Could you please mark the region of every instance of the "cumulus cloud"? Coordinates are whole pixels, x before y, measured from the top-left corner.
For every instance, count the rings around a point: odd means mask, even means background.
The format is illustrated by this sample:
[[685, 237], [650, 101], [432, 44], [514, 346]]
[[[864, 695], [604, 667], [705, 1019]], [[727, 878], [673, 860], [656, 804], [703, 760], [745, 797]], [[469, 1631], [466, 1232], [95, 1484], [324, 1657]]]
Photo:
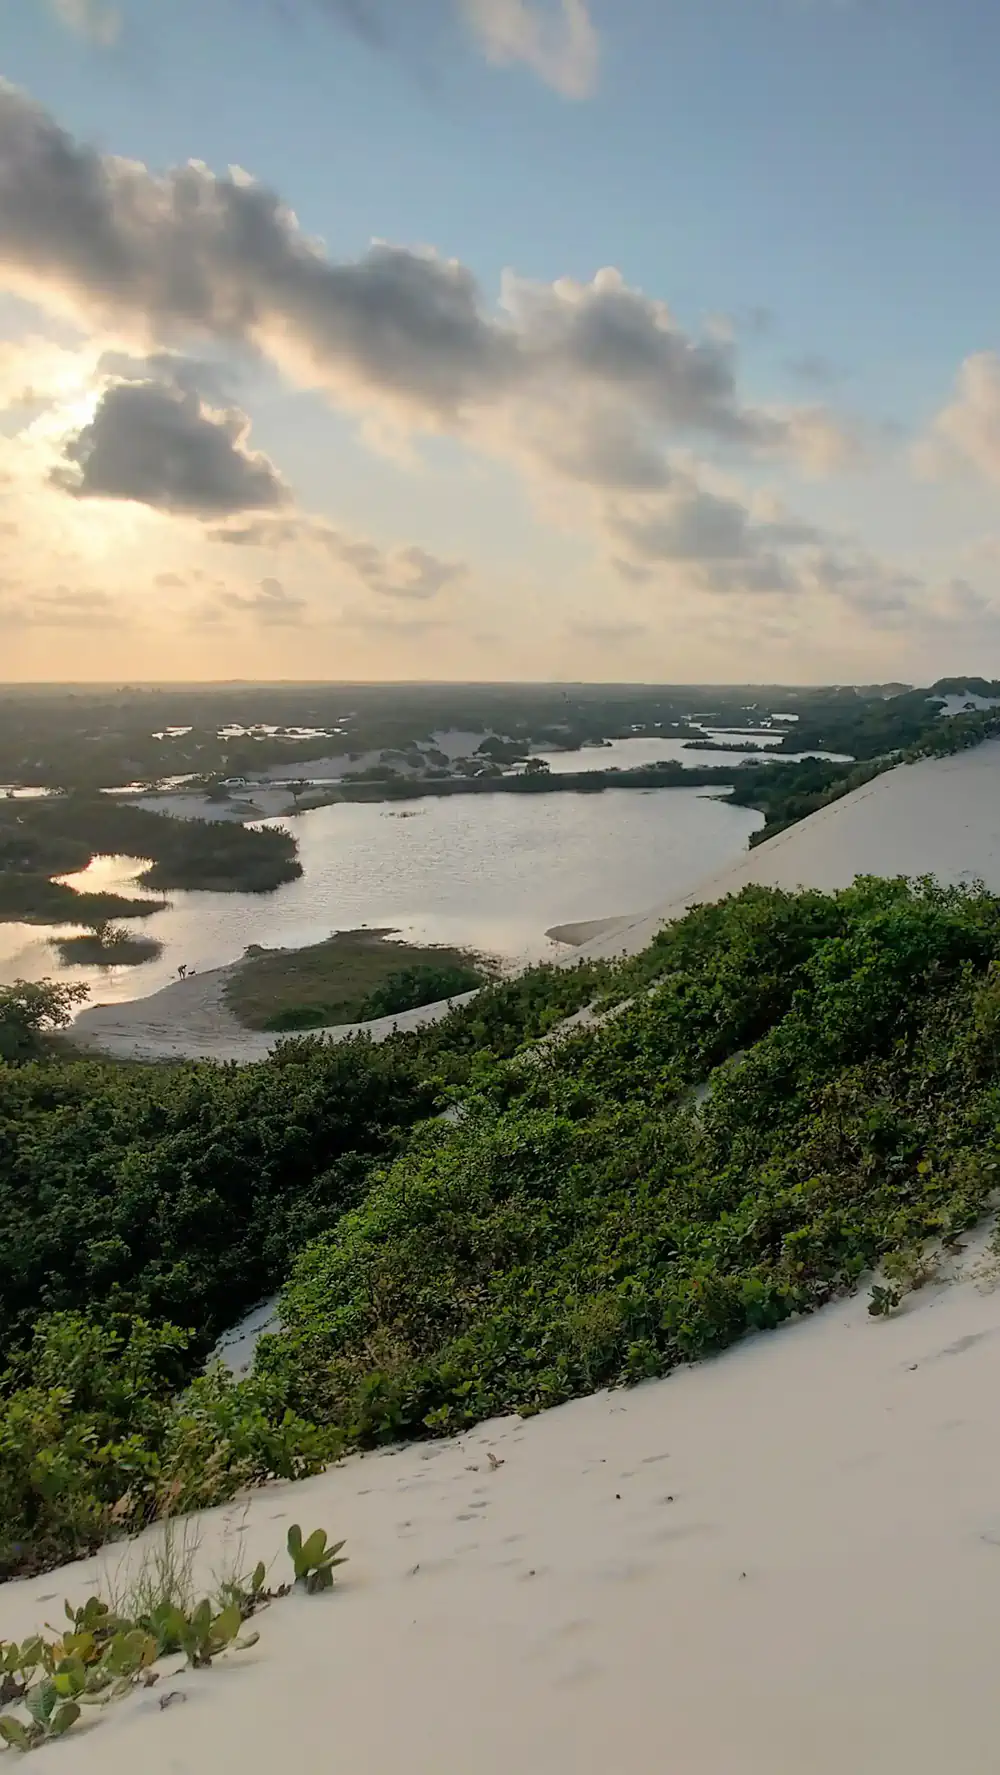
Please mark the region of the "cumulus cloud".
[[303, 515], [286, 517], [263, 517], [211, 530], [209, 539], [234, 546], [279, 550], [297, 546], [314, 547], [344, 565], [371, 591], [385, 598], [419, 602], [432, 600], [446, 587], [464, 578], [468, 570], [464, 562], [444, 560], [416, 544], [385, 550], [367, 539], [350, 536], [324, 520]]
[[52, 483], [81, 498], [95, 497], [135, 501], [165, 512], [217, 517], [246, 510], [271, 508], [288, 502], [288, 490], [268, 458], [246, 448], [250, 420], [238, 410], [216, 411], [207, 407], [193, 387], [185, 386], [184, 371], [161, 365], [162, 380], [133, 379], [112, 382], [102, 394], [92, 420], [65, 443], [62, 462], [51, 472]]
[[928, 436], [920, 441], [913, 454], [918, 472], [933, 476], [969, 467], [988, 480], [1000, 483], [1000, 355], [992, 350], [967, 356], [959, 369], [953, 399], [934, 419]]
[[926, 608], [930, 594], [922, 579], [878, 558], [850, 538], [833, 535], [787, 513], [771, 499], [758, 495], [749, 502], [730, 492], [717, 492], [703, 485], [693, 473], [678, 473], [664, 495], [607, 506], [603, 515], [615, 571], [629, 583], [699, 591], [733, 601], [742, 599], [772, 601], [818, 600], [841, 608], [877, 627], [894, 627]]
[[725, 445], [815, 462], [835, 456], [836, 423], [817, 409], [779, 414], [750, 409], [739, 399], [733, 345], [721, 337], [692, 338], [663, 303], [627, 286], [618, 271], [604, 270], [588, 284], [505, 279], [499, 313], [489, 311], [470, 269], [430, 251], [376, 243], [357, 260], [337, 262], [309, 237], [275, 194], [238, 171], [220, 177], [194, 161], [161, 175], [78, 144], [24, 93], [0, 86], [0, 281], [42, 302], [157, 344], [189, 349], [193, 341], [223, 342], [263, 353], [285, 371], [366, 412], [379, 405], [416, 428], [451, 429], [486, 448], [531, 458], [555, 474], [603, 485], [652, 484], [665, 474], [664, 449], [670, 439], [694, 434]]
[[756, 515], [736, 497], [718, 494], [702, 486], [690, 475], [678, 475], [665, 496], [627, 508], [610, 506], [605, 519], [613, 543], [621, 552], [614, 561], [621, 576], [640, 581], [665, 565], [685, 567], [692, 582], [706, 591], [787, 593], [799, 588], [800, 580], [791, 555], [809, 545], [821, 544], [823, 536], [812, 526], [787, 517]]
[[253, 592], [221, 592], [218, 603], [224, 610], [248, 615], [265, 626], [297, 626], [303, 621], [306, 601], [287, 592], [280, 581], [272, 577], [265, 577]]

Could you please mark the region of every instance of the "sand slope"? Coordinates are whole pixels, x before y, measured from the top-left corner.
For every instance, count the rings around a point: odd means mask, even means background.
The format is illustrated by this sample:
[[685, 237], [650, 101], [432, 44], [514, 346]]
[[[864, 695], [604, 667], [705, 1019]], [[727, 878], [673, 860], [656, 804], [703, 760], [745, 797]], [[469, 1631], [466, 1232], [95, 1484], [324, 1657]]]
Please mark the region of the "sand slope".
[[[655, 1769], [686, 1775], [993, 1775], [1000, 1758], [1000, 1484], [1000, 1429], [994, 1402], [1000, 1347], [1000, 1296], [965, 1281], [925, 1289], [892, 1321], [870, 1320], [864, 1295], [636, 1391], [594, 1396], [530, 1420], [487, 1423], [459, 1439], [354, 1459], [318, 1479], [253, 1494], [246, 1511], [245, 1559], [280, 1558], [291, 1521], [347, 1537], [350, 1559], [339, 1594], [282, 1601], [260, 1617], [261, 1645], [208, 1671], [169, 1681], [189, 1699], [161, 1713], [156, 1690], [131, 1698], [53, 1751], [66, 1775], [196, 1775], [225, 1766], [247, 1775], [329, 1768], [360, 1775], [630, 1775]], [[96, 1561], [0, 1590], [0, 1636], [21, 1635], [94, 1587]], [[232, 1552], [238, 1511], [204, 1516], [200, 1562], [206, 1582]]]
[[849, 885], [859, 873], [886, 876], [933, 874], [946, 883], [981, 878], [992, 891], [1000, 893], [1000, 741], [991, 741], [952, 757], [925, 761], [888, 772], [757, 847], [722, 872], [702, 882], [685, 897], [664, 903], [643, 916], [609, 919], [602, 927], [566, 925], [547, 933], [561, 941], [578, 944], [577, 955], [606, 956], [643, 949], [662, 924], [696, 903], [712, 901], [755, 882], [791, 890], [804, 886], [830, 891]]

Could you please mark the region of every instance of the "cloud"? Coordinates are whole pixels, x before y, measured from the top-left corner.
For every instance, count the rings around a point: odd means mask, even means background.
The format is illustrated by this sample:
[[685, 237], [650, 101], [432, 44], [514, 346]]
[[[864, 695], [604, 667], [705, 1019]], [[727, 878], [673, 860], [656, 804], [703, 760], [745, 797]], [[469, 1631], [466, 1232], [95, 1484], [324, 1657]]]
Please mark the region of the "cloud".
[[62, 463], [50, 473], [51, 482], [76, 496], [135, 501], [165, 512], [217, 517], [250, 509], [265, 509], [287, 503], [290, 494], [268, 458], [245, 448], [250, 421], [237, 410], [219, 412], [208, 408], [193, 388], [184, 386], [183, 369], [171, 380], [135, 380], [111, 382], [101, 396], [92, 420], [64, 444]]
[[813, 527], [792, 521], [753, 522], [749, 510], [735, 499], [719, 496], [688, 481], [679, 482], [670, 495], [639, 517], [618, 514], [612, 518], [612, 529], [642, 560], [707, 561], [760, 559], [763, 549], [775, 545], [796, 545], [819, 541], [819, 534]]
[[602, 485], [652, 485], [666, 476], [664, 446], [676, 437], [698, 436], [728, 447], [787, 457], [813, 466], [836, 459], [841, 429], [820, 409], [777, 413], [747, 408], [738, 397], [734, 348], [724, 337], [691, 338], [662, 302], [628, 286], [616, 270], [604, 269], [589, 283], [534, 283], [509, 275], [504, 281], [499, 312], [489, 312], [469, 268], [429, 250], [375, 243], [356, 261], [333, 261], [274, 194], [239, 171], [219, 177], [195, 161], [161, 175], [78, 144], [37, 104], [7, 85], [0, 89], [0, 281], [22, 294], [163, 348], [209, 341], [261, 352], [289, 374], [368, 414], [374, 406], [417, 429], [448, 430], [485, 449], [531, 461], [555, 475]]
[[968, 356], [960, 367], [956, 381], [954, 398], [935, 418], [926, 437], [919, 442], [913, 453], [914, 464], [919, 473], [932, 477], [970, 468], [986, 479], [1000, 483], [1000, 355], [992, 350]]
[[664, 565], [685, 567], [693, 584], [708, 592], [787, 593], [801, 588], [801, 580], [788, 554], [824, 541], [817, 529], [789, 518], [755, 516], [747, 506], [734, 497], [720, 495], [700, 486], [692, 476], [678, 476], [666, 496], [631, 509], [609, 508], [606, 525], [620, 552], [613, 562], [621, 576], [639, 582]]
[[875, 627], [895, 627], [929, 611], [934, 597], [919, 577], [871, 554], [851, 538], [832, 535], [785, 512], [774, 500], [758, 494], [750, 501], [705, 487], [690, 470], [677, 474], [666, 493], [653, 498], [607, 505], [603, 516], [614, 568], [622, 579], [675, 595], [684, 591], [701, 592], [732, 601], [759, 599], [832, 604]]
[[586, 0], [460, 0], [461, 9], [489, 59], [501, 65], [523, 63], [563, 97], [580, 100], [591, 95], [596, 87], [599, 59], [599, 39]]
[[405, 601], [424, 601], [432, 599], [446, 586], [465, 574], [464, 564], [441, 560], [419, 546], [413, 545], [387, 553], [368, 542], [330, 537], [328, 542], [331, 552], [351, 567], [370, 590], [382, 596]]
[[264, 626], [297, 626], [302, 623], [306, 600], [288, 593], [276, 578], [267, 577], [261, 580], [257, 590], [247, 593], [223, 592], [217, 603], [226, 610], [249, 615]]
[[50, 0], [51, 7], [57, 18], [78, 34], [102, 46], [109, 46], [117, 40], [121, 27], [121, 15], [115, 8], [102, 4], [100, 0]]
[[279, 549], [297, 546], [316, 547], [349, 568], [369, 590], [385, 598], [416, 602], [429, 601], [448, 586], [464, 578], [469, 570], [463, 562], [444, 560], [416, 544], [385, 550], [366, 539], [349, 536], [321, 519], [304, 516], [261, 518], [212, 530], [208, 539], [233, 546]]
[[33, 592], [0, 584], [0, 628], [91, 628], [121, 623], [123, 615], [119, 606], [105, 591], [91, 589], [72, 590], [63, 584], [50, 589]]

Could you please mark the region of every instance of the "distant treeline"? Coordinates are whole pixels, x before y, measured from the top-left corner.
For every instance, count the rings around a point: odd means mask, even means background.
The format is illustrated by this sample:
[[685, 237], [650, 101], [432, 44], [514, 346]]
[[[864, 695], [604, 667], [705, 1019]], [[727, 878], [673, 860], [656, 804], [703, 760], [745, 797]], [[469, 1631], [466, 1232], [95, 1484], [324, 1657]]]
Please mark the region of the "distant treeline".
[[[713, 727], [765, 728], [774, 711], [798, 716], [784, 750], [815, 746], [869, 756], [860, 744], [845, 743], [844, 731], [870, 710], [875, 749], [905, 742], [888, 730], [884, 711], [913, 698], [926, 714], [925, 694], [898, 686], [847, 687], [611, 685], [243, 685], [154, 687], [6, 687], [0, 691], [0, 783], [92, 790], [186, 774], [205, 776], [247, 775], [277, 764], [291, 771], [319, 755], [407, 750], [444, 730], [500, 735], [515, 748], [572, 748], [591, 742], [632, 736], [669, 737]], [[262, 723], [285, 731], [219, 735], [227, 727], [259, 728]], [[293, 729], [315, 729], [315, 737], [296, 737]]]

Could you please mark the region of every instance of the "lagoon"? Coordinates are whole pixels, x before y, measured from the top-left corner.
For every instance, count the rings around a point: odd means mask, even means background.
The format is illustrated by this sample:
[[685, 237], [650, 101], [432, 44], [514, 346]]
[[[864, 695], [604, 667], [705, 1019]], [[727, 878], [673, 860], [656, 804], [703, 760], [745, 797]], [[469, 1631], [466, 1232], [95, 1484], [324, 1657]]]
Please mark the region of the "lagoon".
[[[337, 929], [390, 925], [410, 939], [467, 946], [517, 965], [561, 952], [543, 933], [554, 924], [635, 912], [688, 890], [741, 855], [764, 816], [701, 789], [610, 790], [596, 795], [426, 797], [400, 804], [343, 803], [316, 809], [285, 822], [298, 838], [304, 876], [269, 895], [174, 892], [169, 907], [136, 926], [165, 945], [161, 957], [135, 968], [66, 968], [48, 940], [78, 928], [0, 925], [0, 980], [52, 978], [87, 982], [93, 1002], [120, 1002], [149, 994], [176, 977], [180, 964], [200, 971], [240, 958], [247, 945], [296, 946], [321, 940]], [[96, 858], [87, 870], [65, 879], [80, 890], [130, 890], [141, 864], [136, 858]]]

